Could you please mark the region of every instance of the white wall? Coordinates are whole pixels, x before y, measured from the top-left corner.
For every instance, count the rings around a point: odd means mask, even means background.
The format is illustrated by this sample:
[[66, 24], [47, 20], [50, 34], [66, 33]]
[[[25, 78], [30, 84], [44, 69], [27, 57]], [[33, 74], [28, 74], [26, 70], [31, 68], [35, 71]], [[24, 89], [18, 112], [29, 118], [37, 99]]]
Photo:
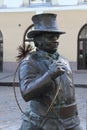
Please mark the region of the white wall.
[[59, 5], [76, 5], [78, 2], [78, 0], [58, 0]]

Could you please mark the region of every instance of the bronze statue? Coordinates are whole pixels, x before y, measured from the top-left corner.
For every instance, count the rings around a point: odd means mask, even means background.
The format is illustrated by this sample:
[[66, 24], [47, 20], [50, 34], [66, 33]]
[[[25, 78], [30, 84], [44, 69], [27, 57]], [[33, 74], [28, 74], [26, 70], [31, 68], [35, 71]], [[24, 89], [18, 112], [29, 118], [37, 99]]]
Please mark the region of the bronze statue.
[[80, 125], [80, 123], [78, 115], [77, 105], [75, 99], [75, 90], [72, 79], [72, 73], [68, 60], [60, 55], [57, 51], [59, 43], [58, 40], [59, 36], [65, 33], [65, 32], [59, 30], [56, 23], [56, 14], [46, 13], [42, 14], [33, 15], [32, 20], [34, 24], [34, 30], [32, 30], [27, 34], [28, 38], [33, 38], [34, 43], [37, 50], [28, 52], [24, 59], [21, 62], [19, 70], [19, 74], [20, 88], [23, 99], [27, 102], [30, 102], [30, 106], [29, 106], [28, 110], [24, 116], [22, 125], [20, 129], [21, 130], [81, 130]]

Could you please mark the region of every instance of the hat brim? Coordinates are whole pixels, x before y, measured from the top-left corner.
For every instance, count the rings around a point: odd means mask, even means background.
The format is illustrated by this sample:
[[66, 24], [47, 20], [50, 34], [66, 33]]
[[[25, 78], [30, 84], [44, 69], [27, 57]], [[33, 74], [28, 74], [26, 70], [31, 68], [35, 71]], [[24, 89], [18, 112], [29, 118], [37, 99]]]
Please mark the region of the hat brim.
[[51, 31], [48, 30], [46, 31], [34, 30], [32, 31], [30, 31], [27, 35], [28, 38], [34, 38], [35, 36], [45, 32], [58, 34], [61, 35], [66, 33], [62, 31], [53, 31], [55, 30]]

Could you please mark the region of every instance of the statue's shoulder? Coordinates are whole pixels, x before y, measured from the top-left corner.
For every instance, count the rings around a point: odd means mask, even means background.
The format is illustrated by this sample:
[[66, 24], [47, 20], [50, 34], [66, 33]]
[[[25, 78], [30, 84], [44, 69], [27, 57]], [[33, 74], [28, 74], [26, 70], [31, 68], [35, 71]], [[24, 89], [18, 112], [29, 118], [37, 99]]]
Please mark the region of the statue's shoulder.
[[36, 62], [38, 61], [34, 60], [34, 59], [36, 55], [36, 52], [32, 52], [28, 54], [27, 54], [25, 58], [21, 61], [20, 66], [27, 66], [28, 64], [28, 68], [30, 66], [36, 66]]
[[26, 55], [26, 56], [21, 62], [22, 65], [26, 64], [31, 65], [35, 65], [35, 67], [39, 58], [38, 59], [38, 55], [36, 51], [34, 51], [30, 53]]
[[33, 60], [36, 56], [37, 55], [35, 51], [32, 52], [27, 54], [25, 58], [22, 60], [25, 61]]

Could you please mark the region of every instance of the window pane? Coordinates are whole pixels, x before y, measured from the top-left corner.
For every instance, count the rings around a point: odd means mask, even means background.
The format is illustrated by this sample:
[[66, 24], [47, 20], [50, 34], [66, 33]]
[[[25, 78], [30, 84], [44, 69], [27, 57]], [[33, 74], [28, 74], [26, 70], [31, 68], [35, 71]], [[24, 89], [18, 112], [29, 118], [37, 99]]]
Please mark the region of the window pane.
[[80, 43], [80, 50], [83, 50], [83, 41], [80, 41], [79, 45]]
[[85, 28], [84, 28], [81, 33], [81, 38], [85, 38]]
[[87, 38], [87, 24], [82, 30], [79, 36], [80, 40], [82, 38]]
[[44, 3], [47, 1], [45, 0], [30, 0], [30, 3], [33, 4]]
[[85, 31], [86, 36], [85, 36], [87, 39], [87, 25], [85, 28], [86, 33]]

